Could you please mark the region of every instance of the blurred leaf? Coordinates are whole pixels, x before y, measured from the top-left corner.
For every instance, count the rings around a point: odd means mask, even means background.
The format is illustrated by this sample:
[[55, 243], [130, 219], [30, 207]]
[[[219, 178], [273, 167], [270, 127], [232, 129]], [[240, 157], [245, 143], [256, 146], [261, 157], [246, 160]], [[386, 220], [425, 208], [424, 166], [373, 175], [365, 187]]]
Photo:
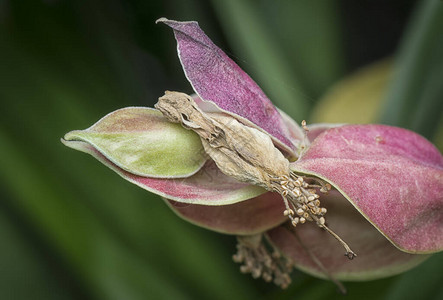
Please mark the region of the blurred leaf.
[[339, 2], [334, 0], [326, 1], [312, 1], [308, 0], [286, 1], [262, 0], [259, 6], [266, 16], [260, 21], [268, 27], [281, 52], [282, 57], [286, 60], [286, 64], [290, 66], [308, 95], [309, 99], [305, 100], [316, 99], [323, 93], [325, 89], [342, 75], [344, 67], [344, 48], [342, 38], [342, 20], [340, 19]]
[[219, 21], [225, 30], [231, 46], [239, 55], [249, 63], [244, 63], [237, 61], [246, 70], [251, 74], [267, 94], [273, 103], [288, 114], [297, 119], [301, 119], [306, 115], [309, 104], [306, 100], [306, 94], [295, 73], [291, 67], [271, 29], [267, 26], [264, 15], [258, 8], [255, 1], [245, 0], [231, 0], [221, 1], [213, 0], [212, 2], [219, 17]]
[[428, 0], [422, 2], [412, 19], [401, 47], [396, 62], [393, 82], [389, 89], [381, 118], [383, 123], [409, 128], [431, 139], [435, 135], [443, 110], [443, 86], [442, 82], [443, 74], [443, 35], [441, 30], [443, 26], [443, 2], [438, 0]]
[[[2, 246], [0, 249], [0, 264], [2, 267], [2, 272], [0, 272], [0, 299], [76, 299], [80, 298], [87, 299], [87, 297], [79, 286], [75, 279], [64, 273], [62, 268], [57, 263], [52, 253], [48, 253], [47, 249], [42, 249], [32, 236], [35, 233], [28, 229], [17, 221], [17, 217], [1, 202], [0, 219], [0, 238], [2, 241]], [[4, 186], [0, 184], [3, 190]]]
[[390, 60], [384, 60], [365, 67], [361, 69], [333, 85], [317, 104], [314, 108], [311, 114], [311, 123], [369, 123], [374, 122], [377, 118], [381, 102], [386, 92], [386, 88], [391, 77], [392, 64]]
[[427, 262], [414, 269], [414, 271], [407, 273], [396, 281], [385, 296], [385, 299], [395, 300], [414, 299], [441, 299], [441, 295], [443, 295], [443, 287], [441, 284], [443, 281], [443, 274], [442, 270], [443, 262], [443, 253], [439, 253], [433, 255]]
[[[372, 123], [376, 122], [389, 84], [392, 80], [392, 60], [386, 59], [361, 68], [361, 69], [333, 85], [312, 110], [310, 121], [312, 123]], [[443, 116], [437, 125], [436, 132], [433, 142], [439, 150], [443, 151]]]

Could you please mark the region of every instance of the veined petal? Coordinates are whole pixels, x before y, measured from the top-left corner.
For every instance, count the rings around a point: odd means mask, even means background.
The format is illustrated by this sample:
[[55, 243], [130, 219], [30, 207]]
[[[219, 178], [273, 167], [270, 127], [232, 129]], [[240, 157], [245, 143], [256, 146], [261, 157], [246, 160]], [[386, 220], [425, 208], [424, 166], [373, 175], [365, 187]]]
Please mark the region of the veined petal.
[[292, 230], [287, 227], [281, 226], [266, 232], [269, 238], [286, 256], [292, 259], [296, 267], [314, 276], [327, 279], [329, 275], [339, 280], [351, 281], [370, 280], [391, 276], [405, 271], [417, 265], [426, 259], [429, 255], [415, 255], [402, 252], [395, 247], [386, 239], [366, 220], [360, 214], [348, 201], [337, 192], [333, 192], [322, 200], [322, 204], [328, 209], [327, 220], [328, 226], [334, 230], [339, 236], [345, 240], [358, 255], [353, 261], [343, 255], [343, 247], [329, 234], [311, 223], [298, 226]]
[[237, 203], [260, 195], [266, 192], [263, 188], [243, 183], [225, 175], [218, 169], [213, 161], [209, 161], [195, 174], [187, 178], [156, 178], [144, 177], [130, 173], [122, 169], [113, 163], [88, 143], [80, 141], [69, 141], [61, 140], [65, 145], [91, 155], [114, 171], [122, 177], [130, 182], [135, 184], [144, 189], [168, 199], [183, 203], [209, 205], [227, 205]]
[[[326, 180], [353, 204], [355, 208], [398, 248], [408, 253], [431, 253], [443, 250], [443, 157], [433, 145], [421, 136], [405, 129], [381, 125], [347, 125], [326, 131], [314, 140], [309, 149], [300, 160], [291, 164], [291, 169], [297, 172], [313, 175]], [[331, 211], [328, 216], [336, 213]]]
[[201, 99], [214, 103], [220, 110], [237, 118], [247, 125], [256, 127], [268, 133], [277, 144], [293, 156], [296, 156], [296, 146], [291, 141], [291, 136], [280, 114], [256, 83], [234, 62], [219, 48], [210, 40], [200, 28], [197, 22], [179, 22], [162, 18], [156, 21], [164, 23], [173, 29], [178, 45], [178, 53], [186, 76]]
[[82, 141], [88, 143], [114, 164], [124, 170], [137, 175], [160, 178], [173, 178], [187, 177], [197, 172], [203, 165], [207, 158], [199, 138], [196, 134], [183, 128], [179, 125], [168, 122], [158, 110], [140, 107], [128, 107], [110, 113], [86, 130], [78, 130], [67, 133], [64, 138], [67, 141]]
[[265, 231], [286, 221], [287, 217], [283, 216], [284, 206], [280, 194], [268, 192], [257, 197], [241, 202], [229, 205], [217, 206], [213, 206], [189, 204], [180, 203], [165, 199], [169, 205], [179, 216], [188, 221], [199, 226], [222, 233], [240, 235], [249, 235], [259, 233]]

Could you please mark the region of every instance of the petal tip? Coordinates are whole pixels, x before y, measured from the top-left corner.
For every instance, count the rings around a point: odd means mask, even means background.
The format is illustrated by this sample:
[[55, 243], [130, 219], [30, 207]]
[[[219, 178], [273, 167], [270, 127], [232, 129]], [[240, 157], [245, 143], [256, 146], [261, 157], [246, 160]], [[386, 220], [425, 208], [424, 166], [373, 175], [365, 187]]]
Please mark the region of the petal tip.
[[164, 17], [162, 17], [158, 19], [155, 21], [155, 24], [161, 23], [165, 23], [170, 20]]
[[171, 20], [165, 17], [161, 17], [155, 21], [155, 24], [163, 23], [174, 29], [177, 29], [177, 26], [181, 25], [192, 24], [196, 24], [198, 27], [198, 22], [194, 21], [181, 21]]
[[79, 130], [75, 130], [71, 131], [65, 134], [64, 137], [61, 138], [62, 143], [66, 144], [62, 141], [64, 140], [66, 142], [76, 140], [78, 140], [77, 136], [78, 137], [77, 133], [81, 131]]

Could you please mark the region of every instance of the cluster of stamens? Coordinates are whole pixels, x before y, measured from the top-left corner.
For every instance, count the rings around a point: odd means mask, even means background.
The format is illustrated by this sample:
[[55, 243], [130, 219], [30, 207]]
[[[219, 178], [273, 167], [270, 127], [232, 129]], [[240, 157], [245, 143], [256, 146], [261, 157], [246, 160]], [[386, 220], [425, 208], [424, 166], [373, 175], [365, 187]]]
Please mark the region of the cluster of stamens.
[[250, 273], [254, 279], [261, 277], [267, 282], [272, 282], [283, 289], [288, 287], [291, 282], [290, 273], [293, 267], [292, 263], [282, 256], [278, 250], [273, 247], [270, 243], [265, 244], [265, 239], [260, 233], [259, 235], [238, 237], [237, 249], [237, 253], [233, 256], [233, 260], [238, 263], [242, 263], [240, 270], [243, 273]]
[[304, 177], [291, 172], [289, 176], [283, 175], [273, 180], [273, 187], [275, 191], [281, 194], [285, 205], [284, 215], [288, 217], [294, 227], [299, 224], [303, 224], [307, 221], [315, 221], [318, 226], [324, 229], [340, 242], [346, 250], [345, 254], [349, 259], [353, 259], [356, 255], [342, 239], [330, 229], [326, 225], [326, 221], [324, 215], [328, 212], [326, 208], [320, 206], [321, 204], [319, 198], [321, 197], [317, 194], [317, 190], [321, 193], [327, 194], [331, 190], [331, 185], [316, 178]]
[[289, 176], [283, 175], [275, 181], [274, 189], [282, 195], [284, 201], [285, 207], [284, 215], [289, 217], [293, 226], [304, 223], [307, 221], [315, 221], [320, 225], [325, 225], [325, 219], [322, 215], [326, 215], [327, 209], [320, 206], [320, 197], [317, 193], [316, 189], [319, 189], [323, 193], [327, 193], [331, 188], [331, 186], [320, 181], [312, 183], [307, 182], [304, 178], [293, 173]]

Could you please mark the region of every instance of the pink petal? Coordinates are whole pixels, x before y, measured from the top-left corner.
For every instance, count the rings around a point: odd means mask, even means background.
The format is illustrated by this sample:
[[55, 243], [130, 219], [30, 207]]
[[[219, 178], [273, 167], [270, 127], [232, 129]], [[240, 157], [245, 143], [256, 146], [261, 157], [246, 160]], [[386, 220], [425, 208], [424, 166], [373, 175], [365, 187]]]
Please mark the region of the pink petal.
[[223, 233], [241, 235], [254, 234], [265, 231], [282, 223], [288, 219], [283, 215], [284, 207], [283, 202], [279, 194], [268, 192], [257, 197], [241, 202], [229, 205], [219, 206], [215, 206], [184, 204], [169, 200], [166, 201], [172, 209], [181, 217], [186, 220], [199, 226]]
[[197, 22], [178, 22], [162, 18], [156, 21], [161, 22], [173, 28], [178, 45], [178, 52], [185, 74], [197, 94], [205, 101], [212, 101], [223, 111], [239, 119], [247, 125], [253, 125], [271, 135], [276, 143], [294, 156], [296, 148], [291, 141], [290, 135], [280, 114], [263, 92], [253, 80], [219, 48], [210, 40], [200, 28]]
[[349, 125], [328, 130], [316, 139], [302, 158], [290, 166], [295, 171], [315, 175], [328, 181], [344, 195], [362, 214], [370, 222], [396, 246], [401, 250], [412, 253], [432, 253], [443, 249], [443, 157], [431, 143], [419, 135], [404, 129], [381, 125]]
[[125, 179], [139, 186], [144, 189], [161, 196], [178, 202], [195, 204], [210, 205], [227, 205], [243, 201], [260, 195], [266, 192], [264, 189], [240, 182], [225, 175], [218, 169], [213, 161], [209, 161], [201, 168], [199, 172], [187, 178], [177, 178], [169, 179], [144, 177], [132, 174], [120, 168], [109, 160], [89, 144], [81, 141], [68, 141], [62, 140], [63, 143], [72, 148], [88, 153], [110, 168]]
[[339, 127], [344, 125], [346, 124], [332, 123], [316, 123], [307, 126], [309, 130], [307, 135], [310, 142], [314, 141], [320, 134], [329, 129]]
[[[324, 199], [322, 203], [329, 211], [326, 215], [327, 225], [349, 244], [358, 256], [351, 261], [343, 255], [345, 251], [339, 243], [329, 234], [312, 223], [298, 225], [295, 229], [295, 234], [286, 227], [281, 226], [271, 230], [267, 234], [275, 245], [287, 256], [293, 260], [297, 268], [320, 278], [326, 278], [331, 275], [338, 280], [370, 280], [394, 275], [405, 271], [415, 266], [427, 258], [427, 255], [415, 255], [402, 252], [395, 247], [386, 239], [368, 222], [354, 208], [349, 202], [336, 192]], [[315, 258], [319, 260], [322, 266], [315, 262]]]

